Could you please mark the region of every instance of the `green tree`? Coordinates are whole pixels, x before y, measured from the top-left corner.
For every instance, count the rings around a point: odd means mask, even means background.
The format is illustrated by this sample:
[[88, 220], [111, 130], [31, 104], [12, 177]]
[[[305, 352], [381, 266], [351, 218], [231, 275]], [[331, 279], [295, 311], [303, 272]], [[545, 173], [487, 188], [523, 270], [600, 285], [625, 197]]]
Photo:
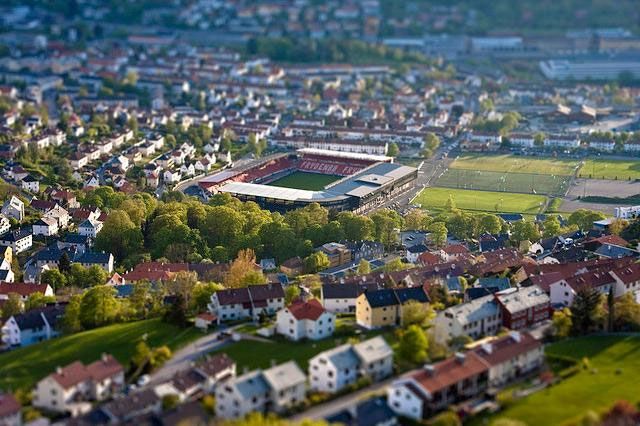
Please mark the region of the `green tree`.
[[147, 317], [151, 303], [151, 285], [149, 281], [141, 280], [133, 283], [133, 288], [130, 296], [129, 297], [129, 305], [134, 312], [136, 317], [144, 319]]
[[394, 142], [393, 142], [388, 145], [387, 154], [390, 157], [397, 157], [400, 152], [398, 145]]
[[369, 262], [365, 259], [361, 259], [358, 266], [357, 270], [357, 274], [359, 275], [363, 275], [368, 274], [371, 272], [371, 266]]
[[581, 230], [585, 231], [589, 230], [593, 228], [593, 222], [605, 219], [607, 217], [602, 213], [591, 210], [585, 209], [578, 209], [572, 213], [569, 217], [567, 221], [569, 225], [575, 225]]
[[519, 244], [524, 241], [534, 242], [540, 239], [540, 234], [536, 224], [532, 222], [523, 220], [516, 222], [512, 225], [512, 231], [511, 240]]
[[7, 299], [2, 307], [2, 315], [5, 319], [15, 315], [22, 313], [24, 306], [20, 295], [16, 293], [9, 293]]
[[557, 217], [553, 216], [548, 216], [543, 223], [543, 238], [550, 238], [559, 235], [561, 231], [561, 225]]
[[448, 231], [445, 223], [441, 222], [433, 222], [428, 229], [429, 233], [429, 237], [432, 243], [437, 247], [442, 247], [446, 244], [447, 240]]
[[314, 253], [313, 253], [304, 259], [305, 265], [305, 272], [312, 274], [316, 273], [329, 267], [330, 263], [328, 257], [324, 252], [319, 251]]
[[64, 314], [62, 318], [62, 328], [64, 333], [70, 334], [78, 332], [82, 330], [82, 325], [80, 319], [80, 312], [81, 302], [82, 296], [78, 294], [71, 296], [71, 297], [65, 309]]
[[67, 285], [67, 279], [65, 275], [61, 273], [58, 269], [50, 269], [42, 272], [41, 277], [41, 283], [49, 284], [53, 288], [54, 292], [56, 292]]
[[365, 216], [357, 215], [351, 212], [340, 212], [337, 216], [337, 220], [341, 224], [346, 239], [352, 241], [372, 240], [375, 229], [375, 224], [369, 217]]
[[85, 329], [89, 329], [113, 323], [119, 311], [119, 304], [116, 298], [116, 290], [109, 286], [101, 285], [90, 288], [83, 294], [80, 305], [80, 312], [79, 316], [80, 322]]
[[140, 227], [133, 222], [125, 211], [120, 210], [111, 211], [95, 241], [95, 248], [102, 251], [111, 252], [117, 261], [121, 261], [131, 255], [138, 253], [142, 250], [143, 236]]
[[208, 283], [198, 283], [194, 286], [192, 294], [192, 299], [191, 301], [193, 310], [196, 312], [200, 312], [204, 311], [207, 307], [211, 300], [211, 296], [217, 291], [224, 289], [223, 285], [216, 283], [210, 282]]
[[398, 355], [406, 362], [413, 364], [418, 364], [423, 363], [427, 359], [429, 344], [427, 336], [421, 326], [413, 324], [409, 326], [402, 333], [399, 344]]
[[438, 136], [433, 133], [429, 132], [425, 137], [424, 144], [424, 148], [428, 150], [433, 153], [437, 150], [441, 143], [441, 142]]
[[499, 217], [495, 215], [491, 214], [483, 214], [485, 213], [477, 215], [477, 233], [480, 235], [486, 233], [492, 234], [496, 234], [500, 232], [502, 228], [502, 223]]
[[571, 307], [571, 311], [573, 331], [578, 334], [584, 334], [594, 330], [599, 326], [598, 321], [599, 309], [601, 301], [600, 293], [596, 290], [589, 287], [581, 287], [578, 291]]
[[25, 311], [28, 311], [32, 309], [41, 308], [49, 304], [57, 302], [55, 296], [46, 296], [41, 293], [32, 293], [27, 299], [24, 304]]
[[427, 213], [420, 209], [412, 209], [404, 216], [405, 228], [408, 230], [419, 230], [423, 231], [426, 230], [432, 221], [432, 219]]
[[628, 292], [616, 300], [614, 304], [614, 330], [632, 331], [636, 331], [640, 330], [640, 305], [635, 300], [632, 292]]
[[402, 324], [405, 328], [411, 325], [417, 325], [421, 327], [427, 327], [436, 315], [433, 309], [430, 305], [421, 303], [414, 300], [412, 300], [402, 305]]
[[370, 217], [374, 224], [374, 231], [375, 239], [380, 242], [389, 247], [397, 243], [399, 236], [399, 230], [403, 228], [404, 224], [403, 218], [395, 211], [387, 209], [380, 209], [370, 215]]
[[456, 205], [454, 197], [450, 194], [446, 202], [445, 206], [445, 210], [449, 212], [452, 212], [455, 208], [456, 210]]

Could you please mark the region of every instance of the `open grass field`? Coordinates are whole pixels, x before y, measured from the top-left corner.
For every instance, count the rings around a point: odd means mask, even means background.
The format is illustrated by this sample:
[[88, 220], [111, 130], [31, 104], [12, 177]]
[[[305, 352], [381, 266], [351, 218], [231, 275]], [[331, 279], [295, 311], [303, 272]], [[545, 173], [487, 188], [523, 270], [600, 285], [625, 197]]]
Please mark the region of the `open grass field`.
[[580, 177], [592, 179], [631, 180], [640, 179], [640, 159], [623, 160], [588, 159], [580, 170], [579, 175]]
[[565, 159], [543, 158], [525, 156], [505, 155], [475, 154], [464, 154], [455, 159], [449, 168], [459, 169], [476, 170], [509, 173], [526, 173], [569, 176], [573, 174], [579, 165], [578, 160]]
[[544, 195], [523, 194], [457, 189], [432, 187], [430, 188], [425, 188], [411, 203], [420, 204], [422, 208], [437, 211], [441, 210], [445, 207], [450, 195], [453, 197], [457, 208], [465, 210], [481, 211], [493, 213], [512, 213], [535, 214], [539, 213], [546, 203], [547, 199]]
[[509, 192], [532, 194], [542, 194], [558, 196], [563, 196], [569, 188], [571, 180], [571, 176], [527, 173], [516, 173], [450, 168], [437, 179], [435, 185], [441, 187], [467, 189], [473, 189], [486, 191]]
[[316, 191], [322, 189], [329, 184], [341, 178], [340, 176], [296, 171], [295, 172], [268, 184], [268, 185], [282, 187]]
[[591, 369], [581, 371], [558, 384], [515, 402], [490, 420], [494, 421], [500, 418], [516, 419], [529, 425], [555, 425], [573, 423], [588, 410], [598, 411], [606, 409], [618, 400], [626, 400], [635, 405], [640, 401], [640, 386], [637, 381], [640, 376], [640, 336], [587, 336], [550, 345], [546, 349], [547, 354], [569, 357], [579, 361], [586, 356], [589, 360]]
[[151, 347], [166, 345], [175, 350], [203, 335], [196, 328], [180, 329], [172, 325], [164, 323], [159, 319], [147, 320], [109, 326], [58, 338], [11, 351], [0, 355], [0, 391], [10, 391], [20, 388], [29, 389], [39, 380], [54, 371], [56, 367], [66, 365], [76, 360], [89, 363], [98, 359], [102, 353], [109, 353], [114, 356], [126, 367], [137, 343], [142, 336], [146, 334], [148, 343]]

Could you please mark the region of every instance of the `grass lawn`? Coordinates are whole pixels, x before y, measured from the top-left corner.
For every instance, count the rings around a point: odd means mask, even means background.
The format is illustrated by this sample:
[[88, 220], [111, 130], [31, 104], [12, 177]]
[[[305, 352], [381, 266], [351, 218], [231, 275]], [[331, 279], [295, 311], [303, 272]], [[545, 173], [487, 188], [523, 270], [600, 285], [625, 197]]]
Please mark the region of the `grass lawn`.
[[341, 178], [340, 176], [314, 173], [302, 172], [297, 171], [282, 178], [268, 184], [268, 185], [282, 187], [316, 191], [322, 189], [329, 184]]
[[640, 178], [640, 159], [628, 160], [611, 160], [591, 159], [586, 161], [584, 165], [579, 172], [579, 176], [584, 178], [603, 179], [632, 180]]
[[443, 175], [439, 177], [435, 185], [441, 187], [482, 190], [485, 191], [499, 191], [532, 194], [564, 195], [570, 184], [571, 177], [564, 175], [555, 175], [528, 173], [520, 173], [498, 172], [453, 168], [449, 168]]
[[438, 211], [444, 208], [450, 195], [452, 195], [457, 208], [465, 210], [482, 211], [493, 213], [514, 213], [535, 214], [540, 212], [541, 205], [544, 206], [546, 199], [544, 195], [522, 194], [500, 192], [480, 191], [459, 189], [441, 188], [425, 188], [412, 202], [420, 205], [426, 209]]
[[95, 361], [105, 352], [113, 354], [123, 365], [127, 364], [140, 337], [146, 334], [149, 345], [153, 347], [163, 345], [167, 345], [174, 350], [203, 335], [196, 328], [180, 329], [172, 325], [164, 323], [159, 319], [147, 320], [109, 326], [58, 338], [11, 351], [0, 355], [0, 390], [6, 391], [21, 388], [31, 388], [37, 381], [54, 371], [56, 367], [66, 365], [76, 360], [88, 363]]
[[[556, 385], [518, 401], [491, 419], [503, 418], [516, 419], [530, 425], [556, 425], [574, 421], [588, 410], [599, 411], [607, 408], [618, 400], [626, 400], [635, 405], [640, 401], [640, 396], [638, 380], [640, 376], [640, 337], [600, 336], [591, 336], [570, 340], [550, 345], [545, 352], [549, 354], [570, 357], [578, 361], [585, 357], [589, 358], [592, 371], [583, 370]], [[621, 370], [620, 374], [616, 374], [617, 369]]]
[[578, 165], [577, 160], [546, 158], [542, 158], [525, 156], [503, 155], [475, 154], [464, 154], [459, 157], [452, 163], [450, 167], [456, 169], [463, 169], [515, 173], [530, 173], [552, 175], [572, 175]]

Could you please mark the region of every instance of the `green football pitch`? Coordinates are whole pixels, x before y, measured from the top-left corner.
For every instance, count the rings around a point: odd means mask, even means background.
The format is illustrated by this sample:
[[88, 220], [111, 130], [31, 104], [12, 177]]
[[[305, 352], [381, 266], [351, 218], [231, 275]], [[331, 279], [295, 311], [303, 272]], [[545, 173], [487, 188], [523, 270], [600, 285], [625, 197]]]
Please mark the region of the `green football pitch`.
[[270, 183], [267, 185], [281, 187], [315, 191], [320, 190], [331, 183], [341, 178], [341, 176], [304, 172], [300, 172], [298, 171]]

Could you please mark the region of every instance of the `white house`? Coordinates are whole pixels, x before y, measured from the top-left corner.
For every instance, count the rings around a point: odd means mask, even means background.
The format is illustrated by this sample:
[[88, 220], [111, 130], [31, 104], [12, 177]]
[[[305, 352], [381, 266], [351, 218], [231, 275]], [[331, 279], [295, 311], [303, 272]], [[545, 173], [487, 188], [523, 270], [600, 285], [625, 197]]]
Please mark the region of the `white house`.
[[180, 181], [182, 177], [181, 174], [179, 170], [174, 171], [170, 170], [165, 170], [163, 174], [163, 179], [165, 183], [170, 184], [176, 183]]
[[54, 219], [50, 217], [43, 217], [32, 224], [32, 229], [33, 235], [52, 236], [57, 234], [59, 230], [58, 222]]
[[310, 388], [316, 391], [334, 393], [355, 382], [361, 377], [367, 376], [377, 381], [392, 374], [393, 364], [393, 352], [386, 342], [382, 337], [375, 337], [355, 345], [345, 344], [318, 354], [309, 360], [309, 376]]
[[520, 147], [525, 148], [533, 148], [535, 144], [535, 139], [533, 134], [525, 133], [513, 133], [509, 135], [509, 140], [511, 145]]
[[0, 237], [0, 246], [7, 246], [11, 247], [14, 253], [17, 254], [27, 250], [32, 247], [32, 231], [28, 229], [19, 229], [6, 233]]
[[289, 362], [276, 366], [264, 371], [256, 370], [228, 380], [217, 386], [215, 390], [216, 416], [222, 419], [233, 419], [240, 418], [251, 412], [280, 412], [304, 402], [306, 377], [294, 361]]
[[596, 290], [603, 295], [608, 295], [612, 287], [616, 296], [616, 281], [610, 272], [601, 270], [595, 270], [586, 272], [563, 279], [550, 285], [550, 301], [553, 306], [571, 306], [575, 297], [580, 289], [586, 287]]
[[101, 359], [85, 366], [79, 360], [63, 368], [59, 368], [53, 373], [38, 382], [34, 394], [33, 403], [34, 407], [57, 413], [69, 413], [73, 416], [89, 411], [91, 407], [90, 401], [101, 401], [115, 395], [123, 389], [125, 384], [123, 367], [110, 355], [103, 355]]
[[4, 234], [10, 230], [11, 224], [9, 220], [4, 214], [0, 214], [0, 235]]
[[305, 338], [311, 340], [319, 340], [331, 336], [335, 328], [335, 314], [327, 311], [316, 298], [307, 302], [298, 300], [293, 302], [290, 306], [280, 310], [277, 314], [277, 332], [294, 341], [300, 340]]
[[15, 219], [21, 222], [24, 218], [24, 214], [25, 208], [24, 203], [20, 199], [15, 196], [11, 196], [11, 198], [4, 203], [1, 212], [4, 216]]
[[614, 215], [616, 218], [627, 219], [632, 219], [640, 217], [640, 204], [635, 206], [622, 206], [614, 208]]
[[220, 290], [214, 293], [211, 297], [211, 302], [208, 306], [208, 310], [217, 317], [218, 321], [223, 322], [250, 318], [257, 319], [262, 312], [268, 315], [275, 315], [280, 309], [284, 308], [284, 290], [280, 284], [267, 284], [265, 285], [252, 285], [245, 288]]
[[434, 321], [434, 336], [437, 341], [441, 343], [445, 343], [454, 338], [462, 336], [468, 336], [474, 339], [487, 335], [494, 335], [499, 331], [502, 325], [502, 320], [500, 308], [493, 295], [489, 295], [468, 302], [452, 306], [442, 311], [438, 312]]
[[58, 322], [64, 312], [64, 308], [59, 306], [49, 306], [43, 308], [33, 309], [26, 312], [12, 316], [4, 323], [1, 329], [3, 346], [10, 347], [22, 347], [50, 339], [56, 337], [60, 334], [58, 326]]
[[103, 227], [103, 223], [95, 219], [88, 218], [82, 222], [78, 226], [78, 232], [80, 235], [90, 237], [95, 239]]
[[21, 405], [17, 399], [10, 393], [0, 394], [0, 424], [4, 426], [22, 426], [22, 409]]
[[35, 193], [39, 192], [40, 186], [39, 181], [32, 176], [31, 175], [27, 175], [26, 177], [22, 179], [21, 184], [21, 188], [24, 190], [29, 191]]
[[633, 141], [628, 141], [624, 144], [623, 149], [626, 152], [640, 152], [640, 140], [631, 140]]
[[550, 134], [545, 136], [543, 143], [545, 147], [554, 148], [575, 149], [580, 147], [581, 140], [577, 134]]

